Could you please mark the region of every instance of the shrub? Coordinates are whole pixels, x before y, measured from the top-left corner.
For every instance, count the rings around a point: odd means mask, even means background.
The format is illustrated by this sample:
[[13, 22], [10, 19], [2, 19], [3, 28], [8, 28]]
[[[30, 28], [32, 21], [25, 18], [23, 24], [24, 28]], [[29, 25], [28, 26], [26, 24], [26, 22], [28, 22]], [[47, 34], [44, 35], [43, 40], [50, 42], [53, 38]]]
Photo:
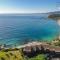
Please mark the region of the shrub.
[[45, 55], [42, 54], [35, 57], [31, 58], [28, 59], [31, 60], [46, 60], [46, 59]]

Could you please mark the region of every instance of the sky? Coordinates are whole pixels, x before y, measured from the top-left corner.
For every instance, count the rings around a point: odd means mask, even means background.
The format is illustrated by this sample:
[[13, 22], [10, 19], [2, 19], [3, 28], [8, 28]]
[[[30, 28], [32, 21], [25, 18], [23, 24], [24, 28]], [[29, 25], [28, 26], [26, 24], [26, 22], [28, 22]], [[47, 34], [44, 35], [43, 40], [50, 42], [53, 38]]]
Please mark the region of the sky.
[[60, 11], [60, 0], [0, 0], [0, 13], [43, 13], [56, 11]]

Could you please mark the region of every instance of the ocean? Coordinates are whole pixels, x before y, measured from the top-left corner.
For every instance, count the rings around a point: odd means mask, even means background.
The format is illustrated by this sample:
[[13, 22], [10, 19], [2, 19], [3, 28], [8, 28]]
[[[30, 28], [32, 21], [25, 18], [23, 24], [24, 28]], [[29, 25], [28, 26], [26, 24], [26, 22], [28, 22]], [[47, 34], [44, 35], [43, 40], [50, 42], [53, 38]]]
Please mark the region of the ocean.
[[32, 16], [31, 13], [29, 16], [28, 14], [24, 15], [25, 14], [21, 15], [22, 14], [18, 15], [10, 14], [11, 15], [7, 14], [9, 15], [5, 14], [7, 15], [4, 14], [0, 15], [0, 44], [15, 45], [20, 45], [28, 42], [35, 41], [51, 41], [56, 38], [59, 32], [58, 33], [59, 27], [56, 22], [56, 21], [53, 20], [48, 18], [47, 15], [44, 14], [36, 15], [33, 14]]

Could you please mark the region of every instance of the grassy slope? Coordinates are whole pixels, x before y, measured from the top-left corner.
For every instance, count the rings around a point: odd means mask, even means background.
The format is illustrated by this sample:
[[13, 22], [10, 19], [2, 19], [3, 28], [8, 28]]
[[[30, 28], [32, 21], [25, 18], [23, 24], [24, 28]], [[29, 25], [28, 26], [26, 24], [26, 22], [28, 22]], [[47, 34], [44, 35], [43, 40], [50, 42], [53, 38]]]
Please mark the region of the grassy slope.
[[28, 58], [28, 59], [21, 55], [23, 55], [23, 54], [20, 48], [19, 50], [13, 49], [15, 50], [9, 50], [5, 51], [5, 50], [0, 51], [0, 60], [45, 60], [45, 56], [42, 54], [40, 54], [34, 57], [30, 58]]
[[9, 52], [0, 51], [0, 60], [23, 60], [23, 58], [21, 54], [20, 50], [16, 50], [14, 51], [7, 51]]

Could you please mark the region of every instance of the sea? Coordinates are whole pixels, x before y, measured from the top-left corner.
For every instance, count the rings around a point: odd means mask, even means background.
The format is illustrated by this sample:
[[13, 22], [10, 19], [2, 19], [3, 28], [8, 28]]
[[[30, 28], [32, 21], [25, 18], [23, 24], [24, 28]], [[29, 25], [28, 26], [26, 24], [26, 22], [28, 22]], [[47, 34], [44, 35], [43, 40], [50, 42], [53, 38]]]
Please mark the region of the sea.
[[58, 35], [59, 31], [59, 27], [55, 20], [51, 19], [48, 18], [48, 14], [0, 14], [0, 45], [4, 44], [11, 45], [21, 45], [29, 42], [36, 41], [49, 41], [47, 42], [54, 40]]

